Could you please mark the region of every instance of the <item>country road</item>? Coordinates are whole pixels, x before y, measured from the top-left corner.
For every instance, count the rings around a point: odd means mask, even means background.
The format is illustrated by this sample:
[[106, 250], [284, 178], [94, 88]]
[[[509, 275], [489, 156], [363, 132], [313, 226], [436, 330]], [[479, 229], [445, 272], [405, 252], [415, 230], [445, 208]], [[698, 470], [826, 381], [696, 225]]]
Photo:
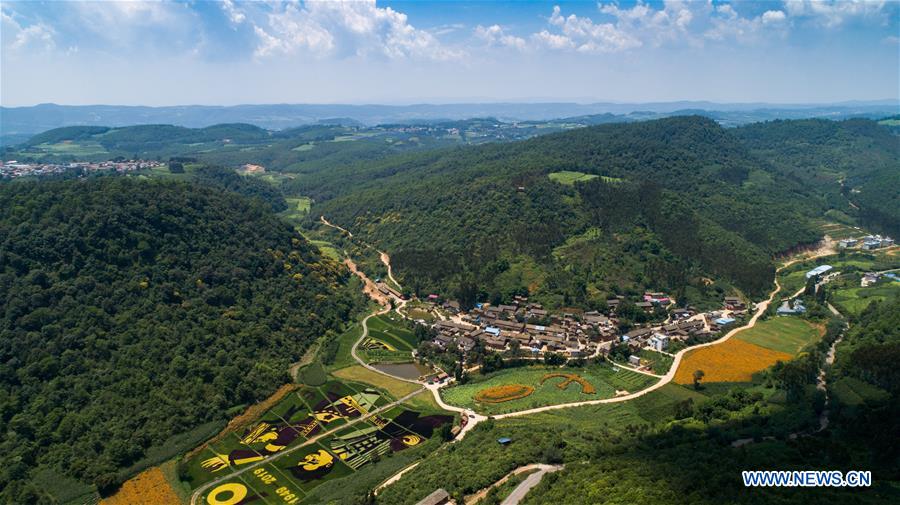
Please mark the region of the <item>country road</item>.
[[539, 471], [530, 475], [512, 491], [510, 495], [500, 503], [503, 505], [517, 505], [533, 487], [539, 484], [545, 474], [555, 472], [561, 470], [563, 466], [554, 465], [538, 464]]

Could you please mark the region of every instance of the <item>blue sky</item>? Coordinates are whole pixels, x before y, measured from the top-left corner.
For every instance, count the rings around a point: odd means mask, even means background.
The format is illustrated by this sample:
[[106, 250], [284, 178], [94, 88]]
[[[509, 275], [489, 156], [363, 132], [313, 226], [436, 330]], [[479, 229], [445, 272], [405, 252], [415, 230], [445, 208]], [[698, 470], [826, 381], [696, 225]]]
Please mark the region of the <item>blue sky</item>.
[[900, 3], [883, 1], [823, 0], [722, 1], [478, 2], [448, 1], [191, 1], [167, 2], [113, 1], [76, 2], [2, 1], [2, 58], [0, 62], [0, 102], [7, 107], [40, 103], [89, 104], [394, 103], [489, 101], [598, 101], [639, 102], [685, 100], [736, 102], [804, 103], [900, 98]]

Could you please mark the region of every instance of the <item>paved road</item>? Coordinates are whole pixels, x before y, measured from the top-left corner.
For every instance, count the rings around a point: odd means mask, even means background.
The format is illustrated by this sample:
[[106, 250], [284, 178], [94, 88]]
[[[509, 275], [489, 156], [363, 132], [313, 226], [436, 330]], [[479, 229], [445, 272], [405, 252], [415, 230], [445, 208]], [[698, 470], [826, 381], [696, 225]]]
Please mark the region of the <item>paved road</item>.
[[545, 474], [555, 472], [561, 470], [562, 466], [540, 464], [536, 465], [540, 470], [530, 475], [521, 483], [516, 487], [508, 497], [501, 502], [501, 505], [517, 505], [525, 497], [527, 493], [541, 481]]
[[237, 477], [259, 467], [273, 462], [278, 459], [316, 442], [321, 439], [331, 435], [347, 427], [363, 421], [375, 415], [388, 410], [401, 404], [416, 395], [422, 392], [421, 388], [391, 403], [373, 410], [364, 415], [350, 421], [346, 424], [342, 425], [321, 433], [311, 438], [296, 446], [290, 448], [257, 462], [244, 466], [236, 471], [232, 472], [207, 483], [196, 489], [191, 496], [191, 505], [196, 505], [199, 498], [205, 491], [223, 482]]
[[334, 228], [343, 232], [348, 235], [348, 237], [352, 238], [353, 234], [349, 231], [344, 228], [341, 227], [333, 224], [326, 220], [326, 219], [323, 214], [320, 217], [321, 222], [327, 226]]

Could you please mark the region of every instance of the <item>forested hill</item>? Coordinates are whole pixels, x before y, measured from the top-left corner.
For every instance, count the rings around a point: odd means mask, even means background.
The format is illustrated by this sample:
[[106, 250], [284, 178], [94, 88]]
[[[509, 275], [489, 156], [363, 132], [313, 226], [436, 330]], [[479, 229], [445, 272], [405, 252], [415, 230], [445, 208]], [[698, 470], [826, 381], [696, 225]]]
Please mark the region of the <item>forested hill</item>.
[[113, 177], [81, 180], [0, 184], [0, 453], [5, 457], [0, 476], [0, 503], [29, 503], [50, 501], [37, 479], [60, 483], [63, 475], [106, 488], [126, 477], [119, 469], [139, 468], [143, 457], [188, 449], [220, 428], [238, 407], [265, 398], [287, 380], [287, 367], [301, 356], [312, 340], [338, 327], [352, 309], [353, 298], [342, 287], [346, 273], [336, 262], [323, 257], [264, 205], [232, 193], [197, 185]]
[[895, 235], [900, 234], [900, 162], [900, 137], [874, 121], [854, 119], [839, 122], [817, 119], [791, 121], [775, 121], [750, 125], [734, 130], [735, 135], [749, 147], [753, 153], [769, 162], [772, 168], [820, 194], [830, 207], [853, 213], [864, 225]]
[[[333, 178], [297, 179], [313, 197], [338, 196], [322, 204], [316, 212], [389, 249], [407, 284], [420, 290], [438, 290], [472, 301], [477, 293], [501, 300], [523, 290], [556, 305], [578, 304], [597, 307], [610, 295], [650, 288], [674, 290], [684, 302], [704, 296], [709, 277], [719, 278], [757, 296], [772, 285], [772, 256], [799, 243], [809, 243], [819, 238], [808, 220], [823, 211], [821, 201], [808, 199], [799, 183], [771, 169], [730, 132], [709, 119], [693, 116], [637, 123], [604, 125], [539, 137], [522, 142], [408, 155], [357, 168], [351, 176], [336, 169]], [[569, 170], [602, 177], [572, 185], [558, 183], [548, 175]]]

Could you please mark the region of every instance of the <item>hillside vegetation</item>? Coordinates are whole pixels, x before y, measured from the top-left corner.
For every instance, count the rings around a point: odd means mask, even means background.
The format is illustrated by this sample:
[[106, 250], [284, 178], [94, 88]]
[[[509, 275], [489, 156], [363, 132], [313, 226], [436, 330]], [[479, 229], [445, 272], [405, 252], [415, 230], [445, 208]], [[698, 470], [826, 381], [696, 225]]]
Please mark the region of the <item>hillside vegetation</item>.
[[[823, 211], [822, 202], [798, 197], [803, 189], [798, 183], [771, 170], [726, 129], [703, 117], [680, 117], [639, 123], [604, 125], [539, 137], [522, 142], [409, 154], [349, 170], [298, 178], [293, 185], [322, 203], [312, 214], [321, 214], [391, 251], [397, 270], [414, 292], [440, 291], [470, 303], [478, 296], [506, 300], [513, 294], [530, 293], [552, 305], [582, 304], [595, 307], [610, 295], [649, 288], [672, 290], [680, 300], [701, 300], [712, 289], [703, 278], [716, 276], [752, 295], [762, 294], [770, 285], [773, 272], [770, 256], [801, 243], [812, 243], [819, 237], [809, 219]], [[604, 176], [567, 186], [551, 181], [547, 175], [565, 171]]]
[[0, 473], [0, 503], [51, 502], [48, 487], [28, 482], [38, 473], [51, 483], [70, 477], [104, 490], [117, 484], [145, 458], [171, 457], [212, 434], [240, 406], [261, 400], [288, 380], [287, 371], [315, 338], [339, 328], [352, 308], [352, 298], [342, 288], [346, 274], [337, 263], [323, 257], [265, 206], [216, 187], [113, 177], [59, 182], [0, 184], [0, 450], [6, 462]]

